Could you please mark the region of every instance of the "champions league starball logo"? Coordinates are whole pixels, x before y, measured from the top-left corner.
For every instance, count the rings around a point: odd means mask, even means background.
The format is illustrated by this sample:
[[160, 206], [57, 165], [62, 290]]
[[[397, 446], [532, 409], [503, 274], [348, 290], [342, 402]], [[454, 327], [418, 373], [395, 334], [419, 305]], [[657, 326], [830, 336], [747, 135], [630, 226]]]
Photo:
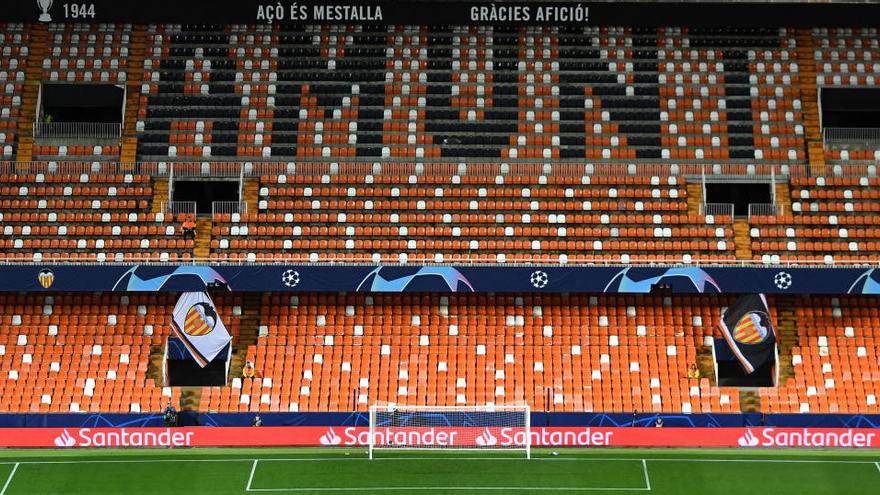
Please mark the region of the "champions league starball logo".
[[535, 270], [530, 276], [530, 282], [532, 286], [539, 289], [543, 288], [547, 286], [549, 282], [549, 277], [547, 273], [540, 270]]
[[786, 290], [791, 287], [792, 283], [792, 275], [786, 272], [781, 271], [775, 274], [773, 282], [776, 287], [781, 290]]
[[295, 270], [289, 269], [282, 273], [281, 279], [283, 284], [287, 287], [293, 288], [297, 286], [300, 282], [300, 274]]

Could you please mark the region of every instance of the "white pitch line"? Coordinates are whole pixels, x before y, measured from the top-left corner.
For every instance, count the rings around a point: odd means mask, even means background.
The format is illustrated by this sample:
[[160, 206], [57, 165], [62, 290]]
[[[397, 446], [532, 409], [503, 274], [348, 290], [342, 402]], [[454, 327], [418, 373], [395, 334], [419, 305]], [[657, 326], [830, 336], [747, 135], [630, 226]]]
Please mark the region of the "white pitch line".
[[141, 463], [194, 462], [252, 462], [255, 458], [201, 459], [172, 458], [162, 459], [83, 459], [60, 461], [20, 461], [15, 464], [47, 465], [52, 464], [92, 464], [115, 463]]
[[337, 492], [378, 491], [399, 491], [406, 490], [415, 491], [458, 490], [479, 491], [483, 490], [490, 491], [567, 491], [573, 492], [578, 491], [649, 491], [649, 489], [642, 487], [631, 488], [621, 487], [530, 487], [508, 486], [501, 487], [493, 486], [455, 486], [451, 487], [443, 486], [410, 486], [390, 487], [378, 486], [376, 487], [321, 487], [305, 488], [301, 487], [293, 488], [250, 488], [251, 492], [307, 492], [324, 491]]
[[717, 459], [695, 458], [691, 459], [685, 458], [646, 458], [647, 461], [662, 461], [685, 462], [752, 462], [775, 463], [821, 463], [844, 464], [872, 464], [872, 461], [836, 460], [838, 459]]
[[651, 491], [651, 486], [649, 477], [648, 472], [646, 459], [642, 459], [642, 463], [645, 480], [647, 491]]
[[880, 470], [880, 462], [876, 462], [874, 463], [878, 470], [879, 472]]
[[0, 495], [4, 495], [12, 480], [20, 464], [19, 463], [15, 463], [2, 489], [0, 489]]
[[259, 461], [258, 459], [254, 459], [248, 480], [246, 488], [246, 491], [251, 491], [251, 487], [256, 468]]
[[[411, 457], [394, 457], [369, 459], [365, 457], [275, 458], [223, 458], [201, 459], [178, 458], [172, 457], [160, 459], [82, 459], [58, 461], [9, 461], [1, 464], [53, 464], [150, 463], [181, 462], [252, 462], [256, 459], [263, 461], [298, 461], [317, 462], [340, 461], [349, 462], [360, 461], [365, 462], [388, 461], [447, 460], [500, 460], [530, 462], [540, 461], [553, 462], [576, 461], [638, 461], [642, 458], [580, 456], [576, 457], [518, 458], [478, 457], [430, 457], [415, 456]], [[878, 464], [873, 461], [841, 460], [835, 459], [768, 459], [756, 458], [724, 459], [690, 458], [643, 458], [647, 461], [690, 462], [736, 462], [781, 463], [821, 463], [844, 464]]]

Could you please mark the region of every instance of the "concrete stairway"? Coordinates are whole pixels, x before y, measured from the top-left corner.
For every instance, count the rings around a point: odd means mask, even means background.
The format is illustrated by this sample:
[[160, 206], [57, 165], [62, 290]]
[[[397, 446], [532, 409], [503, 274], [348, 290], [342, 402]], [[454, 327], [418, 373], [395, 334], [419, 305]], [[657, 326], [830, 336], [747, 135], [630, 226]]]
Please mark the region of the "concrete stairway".
[[736, 247], [735, 252], [737, 259], [744, 260], [751, 260], [752, 258], [751, 240], [750, 233], [750, 226], [747, 219], [735, 219], [733, 229], [734, 227], [735, 243]]
[[240, 200], [247, 204], [247, 212], [250, 214], [254, 214], [258, 212], [259, 190], [259, 178], [255, 177], [246, 177], [244, 181], [242, 196], [244, 197]]
[[823, 175], [825, 166], [824, 148], [820, 126], [818, 96], [818, 92], [816, 84], [816, 66], [814, 58], [814, 43], [809, 29], [798, 29], [796, 33], [797, 57], [803, 114], [807, 147], [807, 153], [812, 175]]
[[714, 386], [716, 384], [715, 375], [715, 364], [711, 346], [701, 346], [698, 347], [696, 359], [701, 378], [705, 378], [709, 380], [710, 384]]
[[155, 214], [162, 211], [162, 203], [169, 201], [169, 191], [167, 178], [157, 177], [152, 177], [152, 195], [151, 212]]
[[754, 387], [741, 387], [739, 393], [740, 412], [747, 413], [752, 413], [761, 412], [761, 399], [759, 393], [759, 389]]
[[202, 387], [180, 387], [181, 392], [179, 409], [182, 411], [198, 411], [200, 407], [200, 401], [202, 393]]
[[773, 305], [776, 310], [776, 325], [777, 341], [779, 357], [779, 386], [784, 386], [787, 381], [795, 376], [794, 370], [792, 364], [792, 349], [798, 346], [798, 323], [795, 314], [794, 308], [798, 298], [797, 296], [778, 296], [774, 298]]
[[135, 25], [132, 30], [126, 77], [126, 96], [120, 159], [124, 163], [131, 163], [136, 161], [137, 148], [136, 125], [139, 115], [141, 99], [141, 85], [143, 81], [144, 69], [144, 61], [146, 50], [147, 29], [145, 25]]
[[689, 215], [700, 215], [701, 205], [703, 201], [702, 194], [702, 185], [698, 182], [688, 182], [686, 185], [688, 205], [687, 211]]
[[233, 353], [229, 374], [230, 378], [241, 377], [241, 373], [247, 357], [248, 348], [256, 345], [258, 339], [261, 307], [262, 301], [262, 293], [248, 292], [244, 296], [242, 311], [239, 324], [239, 330], [238, 334], [234, 340]]
[[783, 182], [778, 182], [775, 184], [776, 204], [781, 206], [784, 214], [791, 214], [791, 202], [790, 185], [787, 180]]
[[25, 78], [18, 124], [18, 145], [16, 157], [17, 161], [31, 161], [33, 157], [33, 125], [37, 117], [37, 106], [42, 78], [42, 63], [47, 50], [47, 44], [49, 40], [49, 33], [46, 25], [42, 23], [31, 24], [29, 30], [30, 40], [28, 57], [25, 72]]
[[196, 233], [195, 240], [194, 257], [198, 259], [205, 259], [209, 257], [210, 253], [210, 244], [212, 233], [212, 219], [209, 217], [198, 217], [196, 223]]
[[164, 348], [160, 345], [152, 345], [150, 348], [150, 352], [147, 373], [147, 379], [153, 379], [156, 387], [161, 387], [165, 385], [163, 376], [164, 354]]

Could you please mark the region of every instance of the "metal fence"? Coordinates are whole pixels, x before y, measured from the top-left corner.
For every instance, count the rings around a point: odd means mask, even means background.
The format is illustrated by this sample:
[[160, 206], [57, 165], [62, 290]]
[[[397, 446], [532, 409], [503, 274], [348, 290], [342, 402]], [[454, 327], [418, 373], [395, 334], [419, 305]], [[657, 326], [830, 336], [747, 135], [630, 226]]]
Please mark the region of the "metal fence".
[[232, 201], [216, 201], [212, 203], [212, 216], [230, 214], [247, 214], [247, 203], [240, 201], [236, 202]]
[[733, 217], [734, 211], [734, 205], [730, 203], [702, 203], [700, 209], [700, 213], [704, 215], [725, 216]]
[[175, 216], [182, 215], [196, 215], [196, 203], [191, 201], [164, 201], [161, 205], [161, 211], [165, 214], [170, 214]]
[[826, 144], [833, 145], [859, 145], [872, 146], [880, 144], [880, 128], [845, 128], [827, 127], [823, 129], [823, 139]]
[[77, 122], [35, 122], [33, 125], [34, 138], [83, 138], [106, 139], [117, 139], [121, 137], [122, 131], [122, 123], [99, 123]]
[[748, 209], [748, 216], [750, 220], [756, 216], [780, 216], [784, 214], [784, 205], [778, 204], [766, 204], [762, 203], [760, 204], [749, 204]]

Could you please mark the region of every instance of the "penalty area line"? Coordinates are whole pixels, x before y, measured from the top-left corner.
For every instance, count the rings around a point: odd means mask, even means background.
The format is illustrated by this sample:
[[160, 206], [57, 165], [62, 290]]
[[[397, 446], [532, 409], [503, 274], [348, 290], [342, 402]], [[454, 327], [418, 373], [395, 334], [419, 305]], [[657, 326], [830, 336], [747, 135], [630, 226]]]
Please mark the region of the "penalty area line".
[[647, 467], [647, 463], [646, 459], [642, 459], [642, 464], [644, 475], [645, 480], [646, 488], [647, 491], [651, 491], [651, 486]]
[[375, 486], [377, 487], [316, 487], [276, 488], [252, 488], [248, 491], [255, 492], [348, 492], [373, 491], [434, 491], [438, 490], [449, 491], [465, 490], [470, 491], [554, 491], [577, 492], [602, 491], [650, 491], [650, 488], [639, 487], [635, 488], [617, 487], [550, 487], [506, 486], [502, 487], [494, 486], [409, 486], [387, 487]]
[[20, 464], [19, 462], [15, 463], [5, 483], [0, 491], [0, 495], [4, 495], [10, 484]]
[[245, 491], [252, 491], [251, 487], [254, 476], [259, 460], [260, 459], [254, 459], [246, 487]]

